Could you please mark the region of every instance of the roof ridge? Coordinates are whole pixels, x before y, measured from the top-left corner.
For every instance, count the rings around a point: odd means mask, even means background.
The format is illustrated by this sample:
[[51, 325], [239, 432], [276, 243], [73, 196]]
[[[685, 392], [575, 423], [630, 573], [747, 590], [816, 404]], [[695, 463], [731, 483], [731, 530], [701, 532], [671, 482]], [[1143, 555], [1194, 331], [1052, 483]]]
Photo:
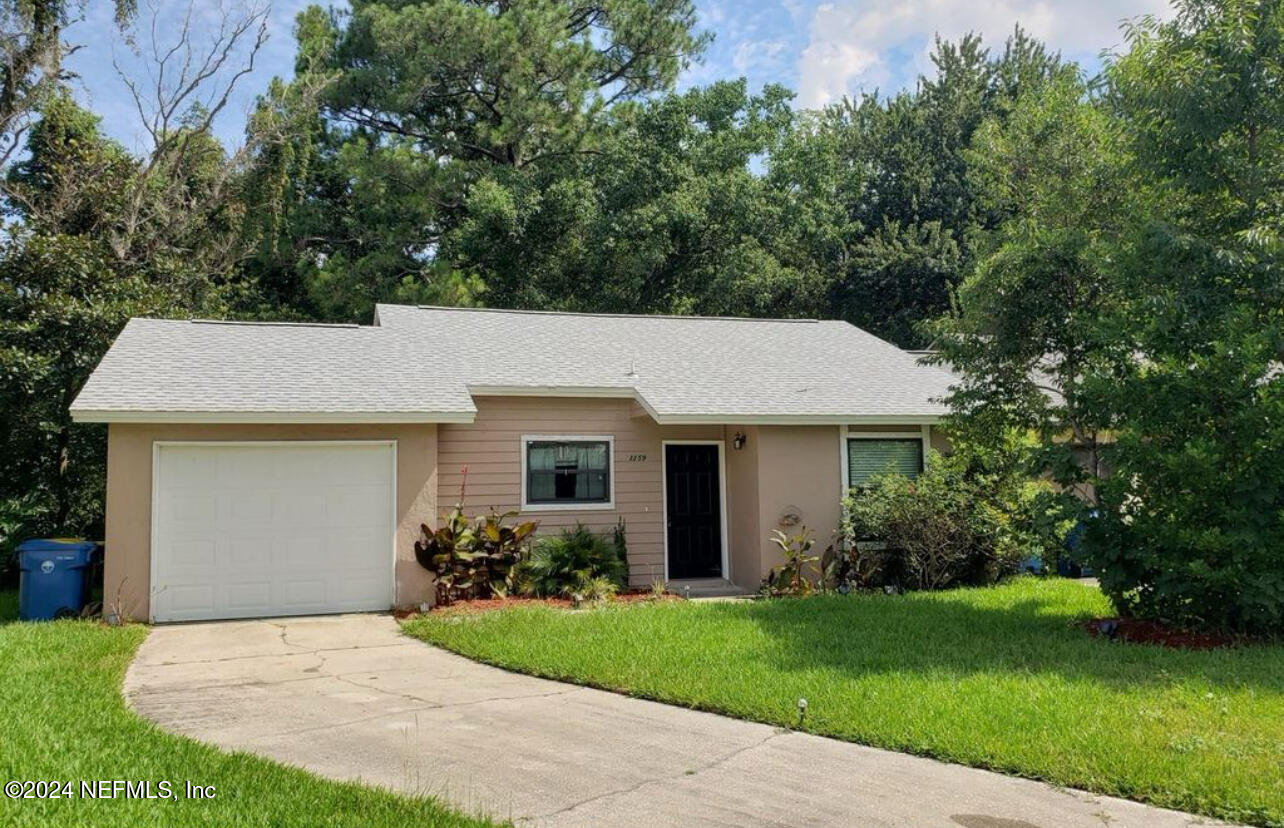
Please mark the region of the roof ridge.
[[410, 306], [406, 305], [387, 304], [383, 307], [397, 307], [424, 310], [474, 312], [532, 315], [567, 316], [613, 318], [658, 319], [692, 321], [765, 322], [800, 323], [814, 324], [824, 321], [812, 318], [787, 318], [658, 314], [593, 312], [479, 307], [460, 307], [425, 305]]
[[352, 329], [365, 328], [373, 328], [376, 326], [365, 326], [355, 323], [328, 323], [304, 321], [238, 320], [201, 319], [179, 320], [153, 320], [149, 319], [146, 321], [185, 321], [191, 324], [239, 326], [281, 327], [307, 327]]

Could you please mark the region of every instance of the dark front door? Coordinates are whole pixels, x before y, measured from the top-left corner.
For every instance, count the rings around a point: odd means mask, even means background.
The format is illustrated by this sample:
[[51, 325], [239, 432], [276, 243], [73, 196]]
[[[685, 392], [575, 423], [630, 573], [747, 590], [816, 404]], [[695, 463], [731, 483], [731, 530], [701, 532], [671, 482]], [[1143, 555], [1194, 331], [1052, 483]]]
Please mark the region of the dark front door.
[[717, 444], [669, 444], [665, 446], [666, 508], [669, 579], [722, 577], [721, 497], [719, 475], [718, 448]]

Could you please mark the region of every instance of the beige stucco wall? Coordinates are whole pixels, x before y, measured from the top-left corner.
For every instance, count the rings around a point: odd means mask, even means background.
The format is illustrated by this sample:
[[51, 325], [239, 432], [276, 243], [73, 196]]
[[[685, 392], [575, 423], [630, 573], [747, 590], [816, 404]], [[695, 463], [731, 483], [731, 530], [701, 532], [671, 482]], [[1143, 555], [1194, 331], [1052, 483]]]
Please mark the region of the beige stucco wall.
[[488, 510], [515, 511], [521, 508], [521, 442], [523, 435], [614, 436], [614, 509], [542, 510], [525, 513], [526, 517], [539, 521], [541, 534], [579, 523], [598, 531], [609, 531], [621, 517], [625, 520], [631, 584], [639, 587], [665, 577], [662, 463], [662, 440], [725, 440], [723, 426], [660, 426], [638, 409], [631, 399], [503, 397], [480, 397], [475, 400], [479, 412], [472, 424], [440, 424], [438, 435], [440, 472], [439, 504], [447, 510], [458, 500], [463, 476], [461, 469], [467, 465], [466, 511], [473, 513]]
[[[821, 555], [827, 546], [836, 542], [840, 519], [844, 454], [838, 426], [763, 426], [754, 431], [758, 446], [755, 455], [757, 470], [756, 520], [759, 545], [752, 551], [742, 552], [747, 561], [757, 554], [761, 578], [781, 562], [781, 551], [768, 540], [776, 529], [793, 536], [804, 526], [814, 531], [814, 554]], [[852, 435], [878, 433], [922, 437], [921, 425], [879, 424], [848, 425], [847, 432]], [[929, 436], [929, 447], [944, 453], [949, 452], [949, 442], [939, 428], [932, 427]], [[799, 522], [796, 526], [784, 526], [780, 520], [787, 515], [797, 515]], [[746, 587], [751, 585], [738, 579]]]
[[[727, 452], [728, 520], [732, 542], [730, 549], [730, 580], [749, 591], [755, 590], [761, 582], [762, 570], [759, 511], [759, 428], [755, 426], [727, 426]], [[746, 438], [743, 449], [734, 450], [733, 438], [738, 433], [744, 434]]]
[[[804, 526], [813, 531], [816, 544], [814, 553], [818, 555], [833, 541], [840, 517], [841, 483], [839, 426], [763, 426], [758, 431], [758, 488], [760, 569], [759, 580], [781, 561], [780, 549], [769, 541], [773, 531], [779, 529], [790, 535], [796, 534]], [[785, 515], [796, 515], [800, 522], [793, 526], [782, 525]]]
[[396, 543], [396, 601], [399, 606], [416, 604], [431, 597], [431, 577], [414, 561], [413, 546], [420, 523], [437, 514], [437, 424], [350, 425], [111, 424], [108, 434], [108, 470], [106, 500], [106, 543], [104, 585], [106, 610], [143, 621], [149, 617], [152, 465], [154, 441], [216, 441], [365, 439], [397, 441]]

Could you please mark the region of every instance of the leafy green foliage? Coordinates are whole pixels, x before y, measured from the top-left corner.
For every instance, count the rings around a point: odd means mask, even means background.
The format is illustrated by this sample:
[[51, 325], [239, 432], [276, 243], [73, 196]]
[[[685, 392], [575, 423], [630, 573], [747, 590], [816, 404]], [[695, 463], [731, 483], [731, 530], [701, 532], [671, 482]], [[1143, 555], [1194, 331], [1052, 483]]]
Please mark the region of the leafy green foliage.
[[610, 601], [620, 590], [619, 584], [613, 579], [604, 575], [600, 575], [581, 582], [573, 594], [579, 595], [582, 600], [590, 604], [600, 604]]
[[622, 585], [627, 586], [630, 582], [630, 573], [628, 556], [626, 522], [623, 516], [620, 516], [616, 524], [611, 531], [611, 541], [616, 558], [620, 561], [622, 569], [619, 580]]
[[491, 513], [470, 520], [464, 515], [462, 502], [444, 517], [437, 530], [421, 523], [421, 535], [414, 547], [417, 562], [434, 575], [437, 603], [447, 605], [461, 599], [499, 597], [506, 597], [513, 587], [517, 567], [524, 555], [530, 537], [538, 526], [537, 522], [527, 521], [510, 525], [504, 521], [517, 516], [519, 512]]
[[986, 208], [969, 173], [971, 163], [967, 156], [974, 132], [989, 119], [1002, 121], [1019, 97], [1066, 71], [1058, 57], [1017, 29], [999, 55], [992, 55], [975, 35], [953, 43], [938, 41], [932, 56], [936, 71], [934, 77], [920, 79], [918, 87], [885, 98], [873, 92], [825, 110], [815, 131], [799, 133], [780, 153], [818, 154], [817, 145], [833, 144], [826, 152], [832, 173], [806, 173], [799, 184], [812, 180], [822, 187], [811, 194], [842, 212], [827, 214], [833, 228], [824, 249], [825, 271], [837, 275], [829, 287], [825, 310], [906, 348], [929, 344], [918, 325], [950, 309], [950, 293], [961, 282], [972, 261], [970, 246], [974, 235], [994, 227], [1002, 215]]
[[[66, 78], [62, 66], [62, 59], [68, 52], [62, 37], [65, 27], [83, 13], [83, 4], [61, 0], [3, 0], [0, 4], [0, 23], [5, 34], [0, 40], [0, 159], [8, 160], [17, 148], [21, 133], [30, 123], [30, 118], [63, 92]], [[114, 21], [122, 30], [137, 12], [137, 0], [114, 0]]]
[[[595, 152], [521, 173], [499, 167], [468, 193], [466, 218], [444, 238], [446, 246], [483, 276], [487, 304], [573, 310], [762, 315], [796, 315], [814, 313], [825, 293], [823, 277], [788, 218], [791, 200], [749, 169], [753, 159], [768, 153], [790, 127], [789, 94], [777, 86], [750, 97], [743, 81], [721, 83], [612, 111], [610, 136], [603, 138]], [[594, 292], [581, 290], [586, 281], [600, 286]]]
[[1280, 289], [1284, 102], [1273, 79], [1284, 65], [1284, 9], [1271, 2], [1186, 0], [1168, 24], [1146, 19], [1128, 28], [1128, 51], [1112, 59], [1097, 97], [1081, 79], [1067, 78], [1019, 101], [1007, 119], [980, 128], [971, 162], [987, 204], [1008, 217], [986, 243], [976, 269], [959, 291], [959, 314], [936, 329], [944, 358], [964, 375], [952, 400], [961, 429], [984, 441], [1011, 429], [1030, 429], [1039, 442], [1026, 458], [1032, 468], [1081, 495], [1087, 527], [1083, 552], [1119, 611], [1178, 625], [1252, 631], [1284, 629], [1284, 371], [1284, 295]]
[[1016, 571], [1023, 558], [1057, 550], [1068, 526], [1055, 520], [1055, 500], [1047, 486], [1024, 481], [1019, 475], [989, 471], [981, 460], [964, 447], [949, 457], [931, 453], [924, 471], [913, 480], [895, 472], [876, 476], [869, 484], [853, 490], [843, 499], [841, 556], [829, 562], [828, 571], [838, 587], [937, 590], [962, 585], [988, 584]]
[[284, 195], [289, 215], [272, 219], [267, 246], [251, 267], [272, 285], [295, 291], [294, 303], [326, 318], [365, 321], [376, 301], [595, 311], [842, 317], [901, 344], [925, 344], [917, 325], [944, 310], [970, 262], [970, 234], [993, 225], [998, 214], [983, 210], [966, 170], [970, 136], [989, 116], [1003, 117], [1019, 95], [1061, 72], [1059, 59], [1018, 30], [996, 56], [973, 37], [936, 46], [936, 76], [890, 99], [874, 94], [815, 113], [792, 113], [789, 91], [773, 85], [752, 96], [741, 79], [667, 95], [677, 66], [701, 53], [706, 37], [694, 31], [689, 3], [616, 0], [592, 9], [546, 0], [518, 7], [483, 2], [357, 3], [349, 16], [310, 9], [299, 20], [300, 59], [295, 85], [328, 81], [321, 109], [300, 128], [310, 137], [273, 168], [270, 191]]
[[[515, 304], [499, 284], [490, 285], [491, 269], [459, 247], [470, 237], [500, 231], [523, 197], [539, 200], [551, 177], [562, 185], [547, 192], [554, 204], [576, 189], [576, 172], [615, 135], [612, 114], [634, 101], [670, 88], [682, 68], [701, 53], [709, 37], [694, 31], [695, 11], [689, 0], [609, 0], [589, 6], [564, 0], [506, 3], [483, 0], [438, 0], [416, 3], [359, 1], [343, 13], [311, 8], [299, 16], [297, 85], [328, 79], [312, 138], [282, 169], [293, 181], [291, 210], [295, 224], [255, 263], [285, 284], [300, 284], [308, 302], [327, 317], [366, 321], [375, 300], [471, 304], [485, 290], [492, 305]], [[518, 234], [501, 237], [501, 255], [513, 255], [536, 239], [522, 240]]]
[[810, 553], [815, 544], [814, 532], [803, 526], [795, 535], [788, 535], [780, 530], [774, 530], [769, 541], [779, 548], [785, 562], [772, 568], [763, 583], [762, 589], [765, 594], [773, 596], [804, 596], [812, 593], [821, 574], [818, 564], [821, 558]]
[[523, 593], [543, 597], [594, 593], [603, 594], [604, 586], [593, 582], [603, 579], [618, 588], [625, 586], [626, 568], [616, 545], [581, 524], [565, 528], [559, 534], [539, 538], [535, 543], [530, 554], [519, 566], [517, 576], [519, 587]]
[[159, 157], [147, 165], [101, 135], [97, 118], [65, 96], [50, 99], [27, 138], [25, 158], [9, 167], [2, 186], [4, 201], [16, 220], [0, 236], [0, 451], [6, 458], [6, 473], [0, 481], [0, 498], [30, 504], [24, 532], [102, 536], [102, 495], [105, 471], [105, 428], [71, 423], [68, 406], [125, 322], [132, 316], [225, 316], [241, 291], [230, 274], [229, 256], [239, 231], [234, 206], [213, 194], [221, 185], [226, 160], [219, 144], [207, 135], [188, 136], [186, 155]]
[[1102, 518], [1088, 534], [1087, 555], [1107, 572], [1103, 585], [1123, 610], [1176, 623], [1255, 631], [1284, 629], [1284, 371], [1284, 247], [1278, 230], [1284, 221], [1284, 99], [1275, 80], [1284, 68], [1284, 8], [1277, 3], [1234, 0], [1216, 3], [1190, 1], [1179, 4], [1176, 19], [1164, 24], [1143, 21], [1129, 32], [1130, 51], [1110, 66], [1110, 104], [1120, 116], [1136, 179], [1152, 182], [1159, 208], [1132, 241], [1135, 256], [1122, 259], [1117, 276], [1137, 299], [1127, 330], [1142, 358], [1121, 373], [1116, 395], [1108, 398], [1121, 425], [1113, 475], [1101, 485]]

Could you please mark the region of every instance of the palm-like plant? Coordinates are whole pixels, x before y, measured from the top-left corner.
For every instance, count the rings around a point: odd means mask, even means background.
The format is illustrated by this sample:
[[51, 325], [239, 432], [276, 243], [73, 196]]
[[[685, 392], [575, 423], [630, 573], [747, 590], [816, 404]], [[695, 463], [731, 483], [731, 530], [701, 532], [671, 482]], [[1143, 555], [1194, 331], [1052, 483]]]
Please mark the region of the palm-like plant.
[[518, 569], [518, 583], [522, 593], [539, 596], [569, 595], [583, 590], [585, 585], [598, 578], [606, 578], [618, 587], [624, 587], [625, 568], [614, 545], [581, 524], [564, 530], [560, 534], [539, 539], [528, 558], [521, 563]]

